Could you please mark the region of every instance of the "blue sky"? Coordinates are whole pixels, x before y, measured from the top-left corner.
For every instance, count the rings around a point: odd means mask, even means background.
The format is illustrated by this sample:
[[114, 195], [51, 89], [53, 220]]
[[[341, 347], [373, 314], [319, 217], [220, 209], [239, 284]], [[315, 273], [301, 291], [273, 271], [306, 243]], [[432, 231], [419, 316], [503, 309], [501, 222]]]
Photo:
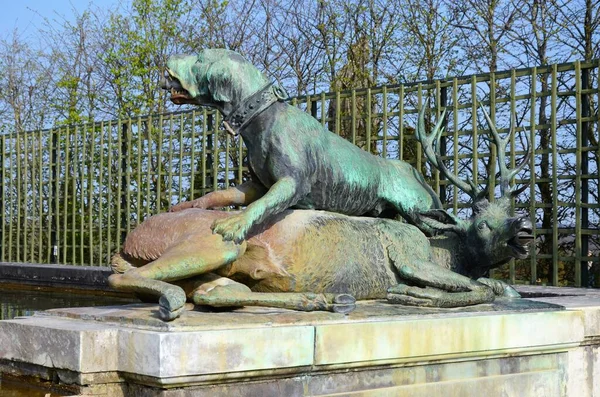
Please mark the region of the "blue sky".
[[35, 35], [38, 29], [43, 27], [44, 19], [53, 20], [65, 18], [69, 20], [73, 20], [74, 10], [81, 12], [86, 9], [89, 5], [93, 5], [99, 8], [107, 8], [123, 2], [125, 0], [6, 0], [2, 6], [1, 10], [2, 16], [0, 19], [0, 38], [7, 38], [16, 27], [24, 36]]

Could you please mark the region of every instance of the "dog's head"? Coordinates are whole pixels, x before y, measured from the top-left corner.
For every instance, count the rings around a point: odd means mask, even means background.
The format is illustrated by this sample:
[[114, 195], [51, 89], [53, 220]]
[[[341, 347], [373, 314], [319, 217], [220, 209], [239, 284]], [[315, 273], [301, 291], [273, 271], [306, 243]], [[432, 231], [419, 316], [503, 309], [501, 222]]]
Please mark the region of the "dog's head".
[[176, 104], [194, 104], [214, 107], [226, 113], [234, 107], [243, 99], [265, 86], [268, 82], [267, 77], [243, 57], [235, 52], [223, 49], [205, 49], [198, 56], [184, 55], [172, 56], [168, 61], [165, 75], [160, 84], [161, 88], [171, 92], [171, 101]]

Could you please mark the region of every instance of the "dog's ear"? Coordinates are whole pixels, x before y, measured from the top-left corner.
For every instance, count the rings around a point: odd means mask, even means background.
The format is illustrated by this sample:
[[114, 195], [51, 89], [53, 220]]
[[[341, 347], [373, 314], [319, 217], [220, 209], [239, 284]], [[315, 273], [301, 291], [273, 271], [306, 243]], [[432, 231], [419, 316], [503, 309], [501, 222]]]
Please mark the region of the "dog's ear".
[[218, 61], [211, 64], [206, 72], [206, 76], [208, 85], [208, 90], [214, 101], [219, 102], [232, 102], [234, 98], [234, 88], [231, 73], [232, 67], [226, 64], [228, 60], [223, 61]]

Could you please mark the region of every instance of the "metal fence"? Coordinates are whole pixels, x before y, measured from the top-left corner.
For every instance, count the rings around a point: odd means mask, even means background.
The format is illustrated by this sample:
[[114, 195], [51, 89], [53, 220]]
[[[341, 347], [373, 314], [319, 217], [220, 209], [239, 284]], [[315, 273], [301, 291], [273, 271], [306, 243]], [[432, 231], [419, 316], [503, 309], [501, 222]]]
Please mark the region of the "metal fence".
[[[518, 283], [587, 286], [600, 286], [600, 211], [598, 197], [600, 148], [597, 141], [600, 127], [598, 75], [600, 60], [589, 63], [580, 62], [407, 84], [329, 93], [293, 98], [290, 102], [310, 113], [329, 129], [374, 154], [407, 161], [424, 173], [447, 207], [463, 216], [469, 216], [467, 198], [428, 166], [413, 135], [417, 108], [429, 106], [428, 120], [432, 123], [446, 108], [445, 133], [441, 142], [447, 167], [465, 179], [495, 185], [496, 159], [496, 146], [488, 144], [489, 129], [481, 112], [481, 106], [487, 109], [500, 132], [513, 134], [507, 153], [512, 165], [525, 155], [527, 143], [535, 150], [530, 164], [517, 178], [516, 182], [530, 185], [514, 204], [514, 210], [530, 212], [539, 246], [528, 260], [512, 263], [494, 275]], [[105, 266], [128, 232], [146, 217], [168, 209], [169, 205], [242, 182], [247, 176], [244, 145], [221, 130], [220, 114], [203, 109], [190, 111], [70, 126], [20, 133], [8, 130], [1, 136], [0, 161], [3, 165], [0, 177], [1, 261], [76, 264]], [[511, 118], [516, 119], [517, 131], [510, 132]]]

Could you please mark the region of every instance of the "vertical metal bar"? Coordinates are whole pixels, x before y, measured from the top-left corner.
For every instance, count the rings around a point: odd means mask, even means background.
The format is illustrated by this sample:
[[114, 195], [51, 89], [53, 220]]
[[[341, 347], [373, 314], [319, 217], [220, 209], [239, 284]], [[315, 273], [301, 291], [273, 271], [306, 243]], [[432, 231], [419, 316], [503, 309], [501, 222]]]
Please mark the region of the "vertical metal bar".
[[218, 128], [220, 121], [220, 113], [215, 111], [215, 122], [212, 127], [213, 141], [213, 169], [212, 173], [213, 181], [212, 180], [213, 187], [213, 191], [218, 190], [218, 176], [220, 159], [219, 156], [219, 145], [218, 132]]
[[[334, 94], [336, 95], [335, 104], [335, 131], [336, 135], [340, 135], [340, 131], [341, 129], [340, 125], [341, 121], [341, 105], [340, 92], [339, 90]], [[324, 98], [324, 93], [323, 96]]]
[[89, 257], [88, 262], [90, 266], [95, 266], [94, 249], [95, 247], [93, 237], [93, 218], [94, 196], [93, 192], [94, 188], [94, 182], [92, 177], [94, 174], [95, 154], [95, 136], [96, 124], [92, 123], [91, 122], [89, 130], [89, 135], [88, 139], [90, 147], [89, 152], [87, 172], [88, 176], [88, 194], [87, 198], [88, 204], [88, 214], [87, 212], [88, 224], [87, 232], [88, 234], [88, 243]]
[[[27, 147], [26, 165], [28, 169], [26, 176], [28, 182], [26, 185], [27, 189], [26, 193], [27, 197], [26, 203], [27, 225], [29, 229], [25, 235], [25, 239], [29, 241], [28, 246], [29, 252], [25, 251], [25, 258], [30, 262], [35, 263], [35, 255], [36, 241], [35, 236], [37, 231], [36, 226], [37, 207], [35, 197], [40, 195], [36, 195], [36, 187], [35, 183], [36, 179], [36, 135], [33, 131], [26, 134], [29, 136]], [[42, 220], [39, 216], [38, 220]]]
[[387, 140], [388, 118], [388, 97], [387, 86], [384, 85], [382, 95], [383, 95], [382, 104], [383, 107], [382, 112], [383, 116], [382, 125], [383, 140], [382, 155], [383, 158], [387, 158]]
[[582, 117], [581, 70], [581, 65], [580, 61], [575, 61], [575, 86], [576, 136], [575, 169], [581, 172], [575, 172], [575, 261], [574, 265], [575, 269], [575, 286], [580, 288], [582, 281], [582, 271], [585, 263], [587, 271], [587, 263], [582, 260], [582, 256], [588, 256], [582, 252], [582, 235], [581, 237], [582, 227], [582, 173], [587, 176], [587, 172], [584, 172], [582, 168], [582, 150], [586, 145], [583, 144], [582, 137], [583, 134], [581, 117]]
[[194, 190], [195, 186], [195, 147], [196, 137], [195, 132], [196, 124], [195, 126], [197, 116], [196, 111], [197, 110], [193, 110], [191, 114], [192, 119], [191, 122], [191, 129], [190, 152], [190, 161], [191, 183], [190, 200], [195, 198], [195, 194]]
[[123, 194], [126, 200], [125, 201], [124, 215], [123, 225], [124, 231], [121, 236], [120, 245], [124, 242], [126, 236], [131, 230], [131, 221], [132, 195], [133, 191], [131, 187], [132, 154], [132, 123], [131, 118], [130, 117], [125, 125], [125, 145], [123, 153], [124, 154], [123, 165], [123, 170], [125, 178], [125, 182], [123, 190]]
[[[26, 236], [27, 222], [27, 191], [26, 187], [27, 179], [27, 163], [26, 159], [27, 155], [27, 134], [22, 131], [19, 134], [22, 141], [18, 148], [20, 153], [19, 156], [19, 166], [21, 170], [19, 178], [19, 204], [20, 208], [18, 222], [18, 227], [19, 231], [18, 238], [19, 238], [17, 248], [19, 261], [26, 261], [27, 251], [27, 240]], [[19, 254], [21, 251], [23, 255], [22, 260]], [[23, 221], [20, 220], [22, 216]]]
[[53, 235], [51, 236], [52, 256], [51, 263], [60, 263], [60, 254], [59, 250], [60, 244], [59, 240], [60, 234], [60, 227], [61, 223], [59, 202], [64, 202], [64, 200], [60, 200], [60, 190], [61, 168], [61, 152], [60, 147], [61, 141], [60, 137], [61, 133], [61, 129], [60, 128], [53, 130], [53, 156], [55, 160], [55, 163], [52, 176], [54, 185], [54, 191], [53, 198], [54, 202], [52, 205], [54, 213], [53, 220]]
[[[136, 224], [140, 224], [142, 220], [142, 201], [141, 197], [142, 183], [142, 177], [141, 179], [142, 171], [142, 139], [143, 133], [142, 122], [142, 118], [138, 116], [137, 121], [137, 143], [136, 147], [137, 151], [136, 168], [137, 166], [136, 175], [137, 194], [136, 199]], [[145, 182], [149, 183], [149, 179]]]
[[181, 201], [182, 197], [183, 173], [183, 164], [184, 154], [183, 150], [184, 146], [183, 134], [184, 126], [184, 119], [183, 114], [180, 114], [179, 139], [179, 171], [178, 175], [179, 179], [178, 198], [178, 202]]
[[107, 234], [106, 238], [107, 252], [107, 258], [110, 259], [112, 252], [112, 209], [115, 207], [111, 204], [113, 203], [112, 192], [114, 184], [112, 177], [112, 170], [113, 164], [112, 155], [113, 151], [112, 142], [112, 122], [108, 120], [107, 127], [107, 148], [108, 152], [107, 155], [108, 159], [107, 182]]
[[371, 90], [372, 89], [368, 88], [366, 94], [367, 95], [366, 102], [367, 111], [366, 128], [366, 147], [368, 152], [371, 153]]
[[[9, 220], [9, 235], [8, 256], [8, 260], [11, 261], [13, 260], [12, 251], [13, 253], [13, 225], [15, 221], [14, 216], [14, 210], [15, 204], [12, 199], [9, 203], [10, 209]], [[13, 162], [13, 156], [16, 151], [16, 137], [13, 138], [12, 134], [17, 132], [15, 131], [11, 131], [9, 138], [12, 143], [11, 148], [8, 153], [9, 157], [9, 169], [13, 172], [15, 164]], [[14, 178], [9, 178], [9, 187], [10, 197], [13, 197], [13, 192], [15, 185]]]
[[[458, 109], [458, 82], [457, 78], [453, 78], [453, 116], [454, 114], [453, 121], [453, 173], [458, 176], [458, 148], [459, 144], [458, 125], [458, 120], [459, 116]], [[453, 211], [455, 215], [458, 211], [458, 188], [455, 184], [453, 187]]]
[[[435, 97], [435, 111], [436, 119], [435, 123], [439, 119], [441, 106], [441, 92], [440, 81], [436, 79], [435, 84], [435, 88], [436, 92]], [[434, 181], [434, 185], [433, 187], [439, 199], [441, 190], [440, 185], [440, 174], [438, 169], [432, 166], [431, 167], [432, 174]], [[440, 152], [443, 155], [447, 154], [445, 153], [440, 150]]]
[[63, 233], [63, 237], [62, 242], [63, 242], [62, 259], [62, 263], [67, 264], [68, 241], [68, 232], [67, 228], [68, 222], [69, 184], [70, 164], [70, 154], [71, 138], [70, 129], [67, 125], [65, 132], [65, 173], [63, 185], [64, 186], [63, 195], [63, 215], [62, 219], [63, 223], [62, 229]]
[[352, 142], [355, 146], [356, 144], [356, 90], [352, 88], [351, 97], [351, 104], [352, 108], [351, 113], [351, 136]]
[[[516, 122], [516, 74], [515, 69], [512, 69], [511, 74], [511, 95], [510, 102], [511, 106], [510, 113], [510, 121], [515, 120], [515, 124]], [[515, 133], [516, 125], [511, 125], [510, 132], [510, 147], [511, 169], [515, 169]], [[515, 262], [514, 258], [509, 261], [509, 270], [510, 284], [515, 284], [516, 271], [515, 266]], [[515, 200], [513, 197], [510, 204], [511, 206], [510, 211], [511, 215], [514, 215], [515, 204]], [[509, 183], [514, 184], [514, 179]], [[495, 172], [490, 175], [495, 175]]]
[[6, 152], [6, 135], [2, 134], [1, 136], [0, 151], [1, 180], [0, 181], [0, 201], [1, 199], [0, 208], [0, 234], [0, 261], [5, 262], [7, 261], [6, 254], [6, 246], [5, 242], [6, 230], [6, 222], [7, 224], [6, 215], [7, 189], [5, 188], [6, 178], [5, 154]]
[[[537, 68], [533, 67], [531, 70], [531, 95], [530, 124], [530, 139], [532, 155], [530, 161], [530, 209], [529, 209], [533, 230], [534, 242], [537, 237], [536, 210], [536, 194], [535, 190], [536, 182], [536, 169], [535, 156], [537, 128], [536, 127], [537, 79]], [[532, 248], [530, 256], [530, 284], [535, 285], [537, 282], [537, 250]]]
[[43, 179], [43, 156], [42, 133], [41, 128], [38, 132], [38, 150], [39, 154], [38, 161], [38, 187], [37, 191], [38, 199], [38, 209], [37, 213], [38, 219], [38, 261], [42, 262], [43, 235], [44, 231], [42, 224], [43, 219], [48, 220], [48, 216], [44, 217], [43, 204], [43, 187], [42, 183]]
[[403, 160], [404, 140], [404, 98], [405, 94], [404, 89], [404, 85], [401, 85], [399, 91], [399, 127], [398, 148], [399, 154], [398, 156], [399, 160]]
[[[495, 198], [495, 187], [496, 181], [495, 177], [496, 173], [497, 147], [494, 143], [490, 145], [489, 173], [488, 175], [489, 179], [489, 194], [488, 199], [492, 202]], [[496, 123], [496, 79], [495, 74], [493, 71], [490, 75], [490, 117], [495, 127]], [[491, 139], [491, 134], [489, 130], [487, 136]], [[511, 79], [511, 91], [514, 87]], [[513, 114], [511, 111], [511, 118]], [[512, 263], [514, 264], [514, 260]], [[512, 96], [512, 90], [511, 93]]]
[[238, 146], [238, 161], [237, 184], [241, 184], [243, 181], [243, 143], [242, 138], [238, 136], [237, 140]]
[[478, 135], [477, 102], [477, 93], [476, 89], [477, 87], [476, 76], [472, 76], [471, 83], [472, 112], [472, 149], [473, 155], [472, 162], [473, 160], [472, 173], [473, 182], [477, 187], [478, 183], [478, 168], [479, 164], [478, 141]]
[[[591, 122], [587, 120], [591, 114], [590, 97], [590, 93], [581, 94], [580, 104], [581, 106], [581, 113], [577, 120], [581, 121], [581, 147], [586, 149], [585, 151], [577, 150], [582, 153], [581, 164], [581, 173], [584, 177], [581, 180], [581, 229], [580, 233], [581, 237], [581, 250], [582, 256], [587, 257], [589, 252], [589, 235], [582, 230], [589, 230], [589, 210], [588, 206], [589, 198], [589, 158], [590, 154], [587, 149], [589, 145], [589, 140], [591, 133]], [[582, 259], [580, 263], [575, 265], [580, 269], [581, 275], [581, 280], [579, 285], [585, 287], [590, 287], [590, 278], [587, 259]], [[581, 78], [581, 91], [591, 89], [590, 80], [590, 71], [589, 67], [581, 70], [580, 74]]]
[[21, 172], [21, 148], [20, 135], [19, 131], [15, 131], [15, 146], [16, 154], [15, 161], [17, 164], [17, 180], [15, 185], [16, 189], [17, 199], [16, 205], [17, 205], [16, 211], [17, 215], [17, 226], [15, 244], [16, 242], [16, 261], [19, 262], [21, 261], [21, 250], [20, 246], [21, 238], [21, 183], [23, 179], [23, 176]]
[[[110, 163], [105, 163], [104, 157], [105, 145], [104, 137], [105, 131], [105, 126], [103, 120], [100, 124], [100, 142], [98, 176], [98, 212], [97, 217], [98, 239], [98, 249], [100, 261], [104, 263], [110, 259], [110, 256], [103, 258], [103, 244], [104, 240], [103, 235], [103, 226], [104, 222], [103, 215], [103, 209], [104, 195], [103, 188], [105, 185], [103, 179], [103, 173], [104, 167], [110, 168]], [[108, 185], [107, 190], [110, 188]], [[108, 252], [109, 256], [110, 252]]]
[[152, 172], [153, 142], [153, 121], [152, 116], [149, 116], [147, 123], [147, 136], [146, 143], [147, 147], [146, 164], [146, 193], [145, 197], [146, 207], [146, 216], [149, 216], [151, 213], [150, 204], [151, 200], [150, 199], [151, 195], [150, 194], [151, 190], [150, 187], [152, 180]]
[[116, 127], [116, 132], [117, 156], [116, 160], [117, 176], [117, 200], [116, 211], [115, 234], [115, 243], [117, 247], [120, 246], [121, 240], [121, 235], [123, 232], [123, 225], [122, 212], [125, 206], [124, 187], [125, 184], [124, 179], [124, 160], [123, 155], [125, 151], [123, 135], [124, 135], [126, 127], [125, 123], [120, 119], [118, 119]]
[[161, 192], [162, 172], [162, 158], [163, 136], [163, 117], [164, 116], [160, 115], [158, 125], [158, 134], [157, 157], [157, 169], [156, 194], [156, 213], [161, 213], [161, 198], [162, 190]]
[[167, 169], [168, 167], [167, 186], [167, 195], [165, 198], [167, 206], [171, 205], [172, 200], [173, 188], [173, 160], [174, 142], [173, 138], [174, 132], [174, 127], [173, 114], [169, 118], [169, 137], [168, 164]]
[[224, 189], [227, 189], [229, 186], [229, 172], [230, 148], [231, 143], [230, 140], [230, 134], [225, 134], [226, 136], [226, 141], [225, 162], [225, 168], [224, 185]]
[[[422, 147], [420, 144], [420, 142], [416, 141], [416, 159], [415, 168], [417, 169], [419, 173], [423, 174], [422, 163]], [[417, 108], [420, 109], [424, 106], [426, 106], [423, 102], [423, 96], [422, 94], [423, 88], [421, 83], [418, 84], [417, 101]], [[418, 124], [418, 119], [417, 122]]]
[[71, 264], [76, 264], [76, 226], [77, 222], [76, 213], [76, 204], [77, 200], [76, 189], [76, 181], [78, 178], [77, 167], [79, 159], [79, 146], [77, 134], [78, 134], [78, 128], [74, 126], [73, 137], [73, 141], [74, 145], [73, 150], [72, 167], [71, 190], [71, 229], [70, 227], [71, 235]]
[[206, 164], [207, 156], [207, 146], [208, 131], [207, 133], [208, 125], [208, 119], [207, 110], [204, 108], [202, 112], [202, 154], [201, 161], [202, 183], [202, 190], [201, 195], [206, 194], [206, 185], [207, 180], [206, 175], [207, 168]]
[[558, 185], [557, 164], [558, 160], [557, 139], [557, 116], [556, 112], [557, 92], [557, 66], [555, 63], [552, 67], [551, 78], [552, 82], [551, 91], [551, 134], [552, 156], [552, 186], [553, 192], [552, 205], [553, 231], [552, 235], [553, 243], [553, 255], [552, 262], [553, 266], [552, 273], [552, 285], [557, 286], [558, 284], [558, 220]]
[[[437, 83], [439, 95], [438, 109], [436, 115], [437, 120], [441, 117], [442, 109], [447, 112], [448, 102], [448, 86], [441, 87], [439, 79]], [[440, 192], [439, 197], [444, 209], [447, 203], [448, 187], [447, 182], [445, 177], [439, 173], [436, 168], [436, 172], [438, 176], [438, 184], [441, 184], [441, 180], [445, 182], [442, 189], [440, 185]], [[440, 143], [440, 151], [443, 156], [447, 156], [447, 145], [448, 123], [448, 117], [446, 116], [443, 121], [444, 132], [440, 138], [439, 145]]]
[[79, 158], [79, 173], [80, 195], [79, 218], [79, 224], [80, 228], [79, 231], [80, 237], [79, 241], [80, 247], [80, 260], [79, 264], [85, 264], [84, 253], [84, 227], [85, 211], [84, 206], [85, 188], [84, 190], [85, 182], [85, 174], [84, 172], [85, 162], [87, 158], [86, 153], [86, 143], [85, 136], [87, 132], [87, 124], [84, 124], [80, 130], [81, 140], [81, 154]]
[[[321, 105], [321, 125], [325, 126], [326, 120], [326, 113], [325, 109], [326, 101], [325, 92], [322, 92], [321, 95], [321, 101], [320, 99]], [[316, 118], [316, 107], [314, 111], [315, 116]], [[316, 105], [316, 102], [313, 104]]]

